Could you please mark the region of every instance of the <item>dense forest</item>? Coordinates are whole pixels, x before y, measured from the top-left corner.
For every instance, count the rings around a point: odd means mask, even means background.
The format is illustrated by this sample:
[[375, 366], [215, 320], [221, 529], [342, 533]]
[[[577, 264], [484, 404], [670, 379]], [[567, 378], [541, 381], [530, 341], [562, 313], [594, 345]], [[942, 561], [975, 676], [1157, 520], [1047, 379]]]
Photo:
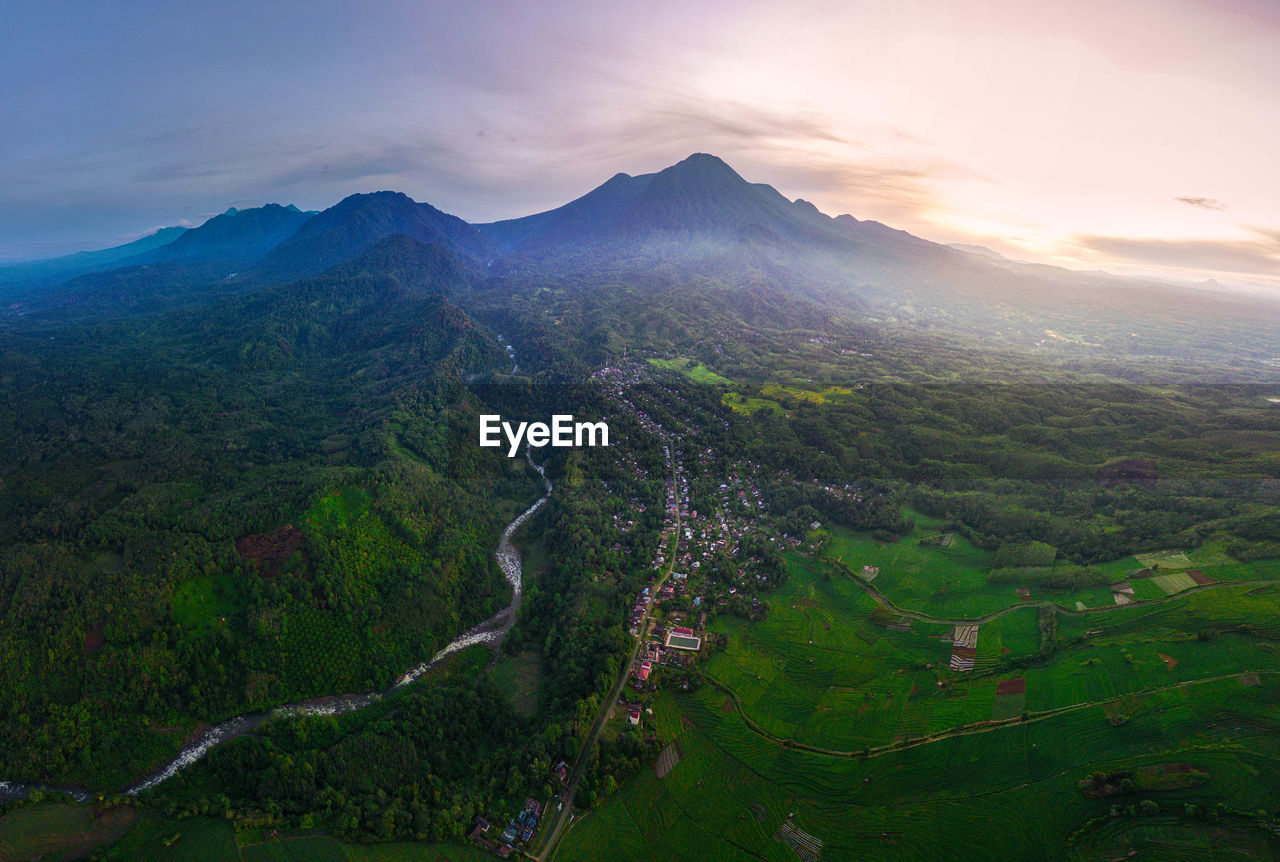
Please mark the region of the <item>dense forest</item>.
[[[1020, 353], [943, 331], [923, 332], [787, 290], [762, 257], [721, 273], [681, 265], [644, 272], [641, 259], [557, 271], [483, 261], [490, 242], [459, 221], [396, 199], [402, 224], [421, 232], [443, 223], [447, 241], [393, 234], [349, 256], [351, 236], [378, 232], [375, 196], [349, 203], [355, 226], [319, 220], [293, 245], [233, 278], [212, 265], [157, 263], [77, 281], [55, 303], [0, 320], [0, 668], [0, 777], [118, 792], [164, 765], [193, 734], [225, 718], [311, 698], [385, 690], [404, 672], [507, 603], [511, 591], [493, 559], [501, 529], [543, 492], [526, 460], [475, 445], [480, 413], [526, 422], [565, 412], [610, 422], [610, 448], [534, 452], [556, 490], [515, 540], [540, 554], [499, 659], [521, 658], [541, 670], [532, 702], [520, 710], [494, 681], [486, 650], [466, 652], [441, 673], [346, 717], [270, 719], [141, 797], [142, 803], [176, 815], [217, 814], [243, 828], [320, 827], [354, 840], [461, 839], [476, 816], [512, 817], [526, 796], [549, 797], [554, 764], [576, 756], [629, 653], [628, 613], [662, 553], [671, 462], [664, 447], [680, 449], [693, 510], [713, 511], [725, 475], [749, 475], [761, 500], [733, 511], [752, 522], [734, 546], [705, 560], [710, 585], [735, 592], [716, 612], [760, 619], [786, 574], [782, 543], [798, 544], [816, 520], [896, 542], [920, 515], [935, 517], [998, 560], [990, 577], [1063, 589], [1091, 583], [1092, 567], [1138, 551], [1194, 547], [1215, 536], [1237, 560], [1280, 558], [1280, 439], [1267, 376], [1257, 363], [1229, 369], [1205, 357], [1120, 362], [1079, 349]], [[651, 739], [630, 730], [589, 752], [582, 801], [599, 801], [651, 754]], [[590, 376], [619, 365], [629, 381], [620, 395]]]

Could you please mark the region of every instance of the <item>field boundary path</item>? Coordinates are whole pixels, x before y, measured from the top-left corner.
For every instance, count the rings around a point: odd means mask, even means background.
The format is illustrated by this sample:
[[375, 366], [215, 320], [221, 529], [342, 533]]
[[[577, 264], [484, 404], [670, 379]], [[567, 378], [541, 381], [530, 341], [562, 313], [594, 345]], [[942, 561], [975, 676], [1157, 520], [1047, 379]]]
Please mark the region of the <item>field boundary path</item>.
[[755, 734], [784, 748], [840, 759], [857, 759], [880, 756], [956, 737], [989, 732], [1051, 718], [1067, 713], [1141, 696], [1228, 680], [1247, 674], [1274, 676], [1280, 674], [1280, 670], [1243, 670], [1209, 677], [1182, 681], [1154, 688], [1135, 691], [1096, 701], [1086, 701], [1045, 710], [1027, 713], [1025, 718], [1018, 716], [1007, 719], [990, 719], [959, 726], [897, 743], [889, 743], [852, 750], [830, 749], [776, 736], [763, 728], [746, 712], [737, 695], [729, 686], [705, 674], [699, 675], [705, 682], [728, 696], [747, 728]]
[[917, 611], [900, 608], [871, 583], [855, 574], [844, 562], [824, 556], [821, 561], [831, 564], [849, 577], [867, 593], [896, 615], [931, 624], [956, 625], [983, 625], [1010, 613], [1029, 607], [1053, 609], [1058, 612], [1075, 616], [1111, 612], [1121, 607], [1130, 608], [1159, 605], [1180, 599], [1193, 593], [1225, 587], [1271, 585], [1280, 583], [1280, 578], [1270, 578], [1215, 582], [1191, 587], [1159, 598], [1131, 601], [1123, 605], [1108, 605], [1080, 609], [1067, 607], [1050, 600], [1043, 600], [1035, 602], [1021, 602], [981, 616], [968, 618], [956, 617], [937, 617]]

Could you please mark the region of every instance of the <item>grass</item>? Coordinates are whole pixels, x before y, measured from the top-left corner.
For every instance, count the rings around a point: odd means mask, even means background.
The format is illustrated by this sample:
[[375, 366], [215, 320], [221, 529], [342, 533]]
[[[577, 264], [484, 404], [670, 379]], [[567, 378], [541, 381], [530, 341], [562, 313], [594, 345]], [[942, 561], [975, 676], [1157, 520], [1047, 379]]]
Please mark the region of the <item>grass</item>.
[[243, 845], [239, 848], [240, 858], [245, 862], [345, 862], [347, 857], [341, 846], [333, 837], [306, 835], [295, 837], [290, 837], [249, 845]]
[[743, 396], [736, 392], [727, 392], [722, 395], [721, 402], [736, 412], [750, 414], [762, 409], [766, 409], [780, 413], [785, 412], [783, 407], [775, 401], [751, 396]]
[[1183, 569], [1192, 567], [1192, 563], [1184, 551], [1170, 550], [1136, 555], [1137, 560], [1148, 568], [1173, 569]]
[[[1024, 603], [1016, 590], [1024, 584], [986, 582], [995, 556], [955, 534], [947, 547], [939, 541], [941, 521], [911, 512], [916, 525], [914, 533], [890, 544], [875, 539], [872, 535], [835, 526], [825, 528], [830, 535], [824, 555], [858, 577], [864, 566], [876, 566], [880, 571], [872, 582], [876, 590], [901, 609], [946, 618], [974, 618]], [[1112, 580], [1110, 584], [1067, 592], [1047, 591], [1030, 583], [1030, 601], [1050, 601], [1064, 608], [1075, 609], [1077, 601], [1089, 608], [1113, 606], [1112, 588], [1124, 581], [1134, 588], [1133, 601], [1152, 601], [1196, 586], [1195, 580], [1180, 568], [1195, 568], [1216, 582], [1273, 579], [1280, 578], [1280, 563], [1272, 559], [1241, 563], [1223, 553], [1220, 540], [1213, 540], [1189, 552], [1169, 551], [1120, 559], [1092, 567]], [[1152, 577], [1132, 578], [1148, 568], [1146, 560], [1164, 560], [1159, 571], [1170, 570]]]
[[21, 807], [0, 818], [0, 860], [39, 859], [49, 860], [81, 858], [96, 849], [119, 839], [132, 825], [137, 816], [137, 810], [127, 807], [98, 810], [91, 806], [57, 803], [46, 803]]
[[731, 380], [716, 373], [702, 363], [686, 358], [679, 358], [670, 360], [650, 358], [649, 363], [659, 368], [678, 372], [699, 383], [718, 384], [732, 384]]
[[490, 678], [497, 688], [504, 693], [511, 704], [517, 711], [526, 716], [533, 716], [537, 711], [539, 700], [539, 684], [541, 673], [541, 660], [537, 653], [532, 651], [524, 651], [513, 657], [505, 658], [496, 664], [490, 672]]
[[246, 598], [231, 574], [224, 572], [214, 575], [203, 575], [183, 582], [175, 588], [172, 601], [174, 619], [184, 628], [203, 633], [226, 628], [229, 620], [244, 610]]
[[[281, 837], [273, 838], [263, 830], [237, 834], [229, 821], [211, 818], [168, 818], [153, 810], [143, 810], [132, 829], [107, 852], [108, 859], [191, 862], [226, 862], [231, 859], [246, 862], [406, 862], [474, 862], [493, 858], [476, 847], [408, 842], [368, 845], [343, 843], [323, 831], [301, 832], [283, 830]], [[5, 855], [9, 848], [0, 842], [0, 859], [27, 859], [31, 854]], [[82, 812], [91, 811], [87, 806], [60, 806]], [[131, 809], [121, 809], [133, 815], [139, 813]], [[62, 857], [45, 856], [49, 860]]]
[[495, 858], [492, 854], [481, 851], [478, 847], [401, 842], [395, 843], [368, 845], [357, 845], [345, 844], [341, 845], [346, 858], [350, 862], [486, 862]]
[[143, 810], [136, 826], [107, 853], [109, 860], [145, 860], [149, 862], [222, 862], [240, 859], [233, 825], [224, 819], [204, 818], [170, 819], [153, 810]]
[[761, 396], [766, 398], [775, 399], [781, 397], [821, 404], [830, 401], [843, 401], [852, 399], [854, 392], [851, 388], [838, 386], [829, 386], [819, 389], [815, 387], [789, 386], [783, 386], [779, 384], [767, 384], [761, 388]]
[[318, 528], [339, 529], [351, 528], [368, 511], [371, 504], [371, 496], [367, 490], [352, 487], [330, 493], [319, 499], [307, 513], [306, 517], [309, 522]]
[[[787, 553], [790, 578], [768, 598], [769, 614], [758, 623], [722, 616], [711, 625], [727, 642], [700, 667], [708, 681], [691, 693], [662, 692], [654, 702], [653, 726], [663, 744], [679, 740], [685, 759], [663, 781], [644, 767], [566, 834], [555, 858], [563, 860], [610, 858], [796, 859], [794, 852], [774, 838], [790, 814], [792, 825], [823, 841], [823, 859], [1119, 858], [1133, 848], [1161, 858], [1270, 858], [1278, 848], [1246, 821], [1209, 824], [1126, 813], [1144, 797], [1089, 799], [1078, 784], [1095, 769], [1130, 770], [1142, 778], [1138, 792], [1157, 796], [1163, 811], [1180, 811], [1186, 803], [1252, 810], [1276, 808], [1280, 773], [1280, 621], [1280, 587], [1245, 584], [1169, 594], [1152, 578], [1132, 582], [1162, 604], [1115, 607], [1108, 587], [1071, 597], [1103, 610], [1085, 614], [1050, 611], [1050, 636], [1042, 641], [1042, 609], [993, 592], [984, 581], [989, 559], [956, 536], [954, 555], [907, 540], [891, 546], [836, 530], [823, 560]], [[882, 566], [874, 586], [905, 607], [960, 613], [1012, 606], [1013, 610], [979, 626], [976, 671], [958, 674], [948, 668], [950, 626], [894, 617], [835, 561], [858, 572], [865, 563]], [[1241, 564], [1219, 559], [1211, 543], [1186, 555], [1210, 576]], [[1109, 564], [1108, 574], [1121, 581], [1143, 567], [1130, 558]], [[1169, 764], [1190, 764], [1197, 779], [1166, 775]], [[1008, 685], [998, 694], [998, 682], [1021, 678], [1026, 686]], [[1212, 842], [1218, 828], [1224, 829], [1222, 849]], [[1122, 806], [1119, 818], [1107, 817], [1113, 803]], [[1084, 828], [1074, 850], [1067, 839]], [[926, 536], [938, 526], [921, 519]]]

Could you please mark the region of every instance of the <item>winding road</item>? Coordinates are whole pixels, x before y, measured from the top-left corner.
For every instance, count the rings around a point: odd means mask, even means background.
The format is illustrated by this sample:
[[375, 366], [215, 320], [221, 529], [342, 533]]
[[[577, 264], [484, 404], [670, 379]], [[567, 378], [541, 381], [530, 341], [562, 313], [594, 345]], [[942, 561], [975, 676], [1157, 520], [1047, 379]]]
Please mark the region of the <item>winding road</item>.
[[660, 577], [652, 586], [635, 642], [627, 660], [621, 668], [609, 696], [601, 706], [562, 791], [558, 794], [559, 806], [553, 814], [553, 820], [541, 830], [541, 848], [536, 854], [525, 854], [530, 858], [543, 862], [554, 850], [566, 827], [571, 824], [574, 799], [583, 774], [590, 762], [601, 731], [617, 704], [622, 690], [639, 653], [649, 626], [651, 612], [659, 591], [674, 569], [682, 521], [675, 460], [676, 450], [673, 440], [669, 436], [666, 440], [672, 491], [676, 501], [676, 527], [670, 557]]

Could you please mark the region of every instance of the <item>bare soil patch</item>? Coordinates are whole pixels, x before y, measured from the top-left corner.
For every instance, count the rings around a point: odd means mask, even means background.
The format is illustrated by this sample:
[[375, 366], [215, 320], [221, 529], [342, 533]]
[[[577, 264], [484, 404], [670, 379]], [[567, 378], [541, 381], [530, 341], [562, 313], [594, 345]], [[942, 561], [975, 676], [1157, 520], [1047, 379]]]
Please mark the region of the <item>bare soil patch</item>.
[[1024, 694], [1026, 691], [1026, 681], [1025, 677], [1018, 677], [1004, 680], [997, 682], [996, 691], [997, 696], [1005, 695]]
[[305, 553], [306, 540], [303, 532], [291, 524], [287, 524], [270, 532], [243, 537], [236, 542], [237, 551], [244, 559], [256, 561], [262, 574], [266, 576], [278, 575], [282, 570], [285, 562], [295, 553], [301, 551]]

